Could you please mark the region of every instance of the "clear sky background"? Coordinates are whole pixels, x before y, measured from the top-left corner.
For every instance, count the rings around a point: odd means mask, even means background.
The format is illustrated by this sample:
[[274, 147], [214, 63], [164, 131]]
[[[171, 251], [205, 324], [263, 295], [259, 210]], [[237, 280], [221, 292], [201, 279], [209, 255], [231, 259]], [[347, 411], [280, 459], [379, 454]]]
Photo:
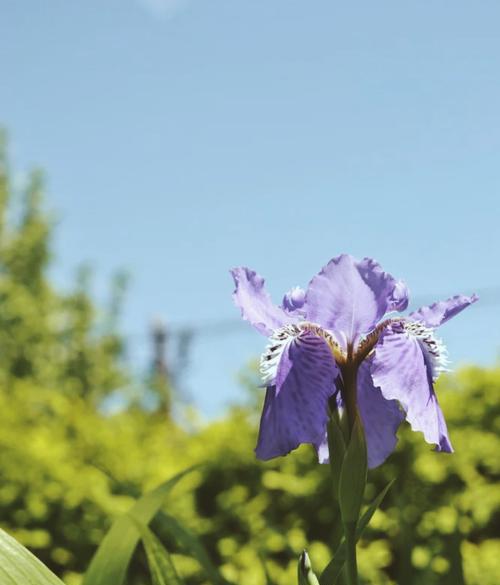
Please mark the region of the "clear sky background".
[[[450, 294], [500, 287], [500, 4], [499, 0], [382, 1], [215, 0], [0, 0], [0, 122], [10, 131], [13, 162], [20, 176], [34, 163], [46, 168], [50, 205], [60, 219], [56, 234], [54, 275], [61, 286], [68, 286], [80, 261], [89, 261], [96, 269], [96, 296], [102, 298], [112, 271], [125, 266], [133, 276], [123, 316], [123, 330], [130, 335], [129, 358], [135, 368], [145, 368], [150, 352], [146, 330], [153, 316], [160, 315], [171, 325], [208, 326], [194, 340], [190, 369], [182, 382], [207, 417], [221, 413], [225, 405], [242, 397], [236, 378], [239, 369], [263, 348], [265, 340], [248, 328], [212, 329], [209, 324], [239, 317], [231, 301], [230, 266], [246, 264], [264, 275], [277, 302], [291, 285], [304, 285], [333, 256], [342, 252], [378, 258], [385, 269], [407, 281], [414, 296], [427, 302]], [[500, 297], [491, 289], [484, 299], [441, 329], [454, 363], [495, 363], [500, 345]]]

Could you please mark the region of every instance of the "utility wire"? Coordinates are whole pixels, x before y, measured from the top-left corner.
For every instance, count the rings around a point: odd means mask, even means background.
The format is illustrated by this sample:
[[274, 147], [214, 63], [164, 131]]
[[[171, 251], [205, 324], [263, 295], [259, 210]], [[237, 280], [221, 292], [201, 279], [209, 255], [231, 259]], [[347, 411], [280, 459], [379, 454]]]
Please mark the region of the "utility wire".
[[[245, 324], [241, 319], [233, 318], [226, 319], [207, 321], [195, 324], [171, 323], [168, 328], [168, 336], [173, 337], [180, 335], [185, 335], [188, 331], [191, 336], [224, 336], [243, 331], [245, 328]], [[500, 287], [486, 287], [472, 291], [466, 294], [476, 293], [481, 301], [476, 305], [483, 308], [496, 306], [500, 305]], [[437, 300], [449, 298], [450, 295], [419, 295], [410, 303], [413, 310], [421, 306], [432, 304]]]
[[[249, 330], [242, 319], [236, 318], [224, 318], [226, 319], [208, 320], [195, 323], [167, 322], [167, 334], [170, 339], [179, 337], [184, 339], [202, 336], [205, 337], [213, 337], [226, 336], [244, 332]], [[480, 301], [477, 305], [478, 308], [489, 308], [500, 305], [500, 287], [486, 287], [473, 291], [469, 291], [467, 294], [474, 292], [478, 295]], [[411, 301], [411, 311], [419, 307], [431, 304], [437, 300], [449, 298], [450, 295], [419, 295]], [[135, 341], [146, 339], [147, 333], [128, 332], [123, 334], [127, 339]]]
[[[153, 354], [150, 363], [153, 372], [161, 374], [166, 381], [170, 381], [177, 390], [183, 393], [182, 384], [183, 375], [189, 367], [193, 344], [201, 337], [205, 338], [226, 337], [250, 331], [242, 319], [233, 318], [193, 323], [164, 324], [160, 319], [154, 323], [149, 335], [152, 342]], [[500, 287], [486, 287], [475, 291], [481, 300], [477, 307], [488, 308], [500, 305]], [[410, 310], [433, 303], [437, 299], [450, 298], [445, 295], [421, 295], [416, 297], [411, 304]], [[125, 338], [134, 343], [141, 339], [145, 340], [146, 335], [125, 334]]]

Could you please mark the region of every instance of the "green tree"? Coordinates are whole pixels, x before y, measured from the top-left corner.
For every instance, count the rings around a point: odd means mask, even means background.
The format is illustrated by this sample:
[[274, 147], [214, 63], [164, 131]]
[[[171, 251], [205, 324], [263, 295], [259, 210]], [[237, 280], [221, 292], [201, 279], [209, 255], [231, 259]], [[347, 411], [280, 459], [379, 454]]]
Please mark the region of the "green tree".
[[115, 331], [117, 306], [124, 278], [119, 275], [115, 284], [116, 298], [109, 314], [99, 316], [88, 292], [89, 272], [82, 268], [73, 291], [66, 294], [56, 291], [49, 279], [48, 272], [52, 256], [51, 239], [53, 223], [43, 207], [44, 180], [41, 171], [36, 170], [31, 173], [21, 193], [15, 192], [9, 170], [5, 133], [0, 134], [0, 381], [5, 388], [13, 387], [15, 380], [28, 379], [57, 391], [92, 399], [97, 403], [110, 393], [124, 386], [128, 377], [120, 359], [124, 345]]
[[[88, 292], [89, 272], [83, 269], [73, 290], [66, 294], [56, 290], [49, 278], [52, 223], [43, 208], [43, 183], [40, 173], [33, 174], [23, 194], [13, 193], [4, 145], [0, 150], [0, 525], [26, 545], [69, 585], [76, 585], [114, 517], [128, 509], [140, 494], [194, 463], [204, 463], [204, 467], [184, 481], [184, 492], [172, 495], [175, 515], [199, 534], [211, 557], [227, 578], [240, 585], [266, 582], [262, 558], [271, 580], [278, 585], [295, 582], [298, 556], [306, 545], [317, 572], [329, 561], [332, 524], [329, 469], [318, 464], [314, 452], [305, 445], [287, 457], [263, 463], [256, 460], [253, 451], [261, 399], [254, 390], [249, 406], [231, 410], [223, 419], [187, 432], [166, 416], [164, 411], [150, 412], [142, 408], [140, 401], [113, 416], [102, 409], [102, 399], [132, 383], [121, 359], [123, 343], [116, 331], [123, 282], [117, 282], [111, 309], [99, 313]], [[419, 434], [402, 427], [398, 449], [382, 467], [370, 473], [366, 497], [372, 499], [392, 477], [398, 478], [368, 529], [359, 550], [360, 574], [370, 585], [496, 585], [500, 571], [500, 368], [470, 368], [442, 378], [437, 388], [456, 451], [453, 455], [434, 454]], [[199, 566], [162, 532], [161, 522], [152, 527], [164, 541], [180, 574], [192, 585], [206, 583]], [[149, 574], [139, 550], [132, 566], [129, 583], [149, 584]], [[257, 387], [254, 368], [242, 378], [251, 388]]]

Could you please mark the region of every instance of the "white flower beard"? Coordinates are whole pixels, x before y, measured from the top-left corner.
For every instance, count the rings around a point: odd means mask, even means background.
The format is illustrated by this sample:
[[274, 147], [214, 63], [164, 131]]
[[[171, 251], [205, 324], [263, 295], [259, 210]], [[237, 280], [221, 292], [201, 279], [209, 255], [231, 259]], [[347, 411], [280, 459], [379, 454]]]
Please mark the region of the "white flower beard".
[[448, 367], [449, 363], [448, 354], [446, 347], [440, 338], [436, 337], [434, 330], [423, 325], [422, 323], [414, 321], [405, 321], [404, 328], [407, 334], [418, 341], [424, 355], [426, 363], [430, 366], [432, 378], [434, 382], [442, 372], [450, 371]]
[[262, 376], [262, 381], [264, 386], [269, 386], [274, 384], [277, 374], [278, 367], [283, 353], [290, 343], [295, 342], [300, 343], [300, 334], [304, 332], [310, 332], [325, 340], [332, 351], [341, 354], [342, 350], [331, 332], [328, 331], [313, 323], [303, 321], [296, 324], [289, 324], [274, 331], [270, 338], [265, 350], [260, 359], [260, 372]]

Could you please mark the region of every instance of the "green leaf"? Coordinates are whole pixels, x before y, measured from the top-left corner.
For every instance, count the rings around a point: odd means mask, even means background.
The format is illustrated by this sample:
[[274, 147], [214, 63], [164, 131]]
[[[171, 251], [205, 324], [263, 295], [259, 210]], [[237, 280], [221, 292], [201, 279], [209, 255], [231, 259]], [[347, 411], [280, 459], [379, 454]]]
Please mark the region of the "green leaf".
[[85, 574], [82, 585], [123, 585], [127, 569], [140, 537], [139, 531], [130, 516], [146, 526], [158, 512], [164, 502], [167, 495], [180, 480], [199, 466], [195, 466], [184, 470], [139, 499], [128, 514], [117, 518], [104, 538], [93, 558]]
[[465, 579], [463, 569], [463, 561], [461, 551], [462, 536], [457, 527], [453, 535], [448, 541], [448, 552], [447, 557], [450, 562], [450, 569], [446, 577], [446, 583], [454, 585], [465, 585]]
[[339, 501], [339, 485], [341, 470], [346, 450], [346, 445], [337, 412], [332, 412], [329, 419], [327, 429], [328, 442], [330, 457], [329, 456], [330, 465], [333, 481], [333, 488], [335, 499]]
[[342, 518], [344, 524], [358, 521], [360, 511], [362, 504], [364, 491], [366, 483], [367, 469], [367, 455], [365, 437], [361, 421], [359, 415], [357, 415], [351, 434], [350, 442], [347, 448], [340, 473], [339, 484], [339, 502]]
[[4, 531], [0, 529], [0, 585], [64, 585], [62, 581], [57, 577], [40, 561], [28, 550]]
[[204, 547], [196, 535], [183, 526], [180, 522], [168, 513], [161, 511], [155, 521], [155, 525], [163, 532], [174, 538], [179, 547], [185, 552], [190, 554], [200, 563], [208, 578], [213, 585], [227, 585], [228, 582], [222, 577], [211, 561]]
[[356, 551], [357, 538], [356, 537], [356, 526], [357, 522], [344, 522], [345, 545], [346, 553], [346, 565], [345, 576], [348, 585], [359, 585], [358, 578]]
[[[344, 540], [338, 548], [333, 558], [324, 570], [320, 577], [320, 585], [335, 585], [342, 571], [346, 558], [346, 544]], [[373, 501], [361, 517], [356, 530], [356, 540], [359, 541], [375, 512], [382, 502], [385, 496], [394, 482], [392, 479], [387, 485]]]
[[319, 585], [318, 580], [312, 569], [309, 557], [305, 549], [301, 555], [300, 554], [298, 565], [298, 585]]
[[184, 583], [178, 575], [170, 555], [156, 536], [146, 525], [136, 522], [136, 526], [140, 533], [142, 542], [146, 553], [149, 568], [151, 573], [153, 585], [182, 585]]
[[258, 551], [258, 556], [264, 573], [265, 579], [265, 584], [268, 585], [275, 585], [270, 575], [268, 570], [266, 561], [262, 551]]

